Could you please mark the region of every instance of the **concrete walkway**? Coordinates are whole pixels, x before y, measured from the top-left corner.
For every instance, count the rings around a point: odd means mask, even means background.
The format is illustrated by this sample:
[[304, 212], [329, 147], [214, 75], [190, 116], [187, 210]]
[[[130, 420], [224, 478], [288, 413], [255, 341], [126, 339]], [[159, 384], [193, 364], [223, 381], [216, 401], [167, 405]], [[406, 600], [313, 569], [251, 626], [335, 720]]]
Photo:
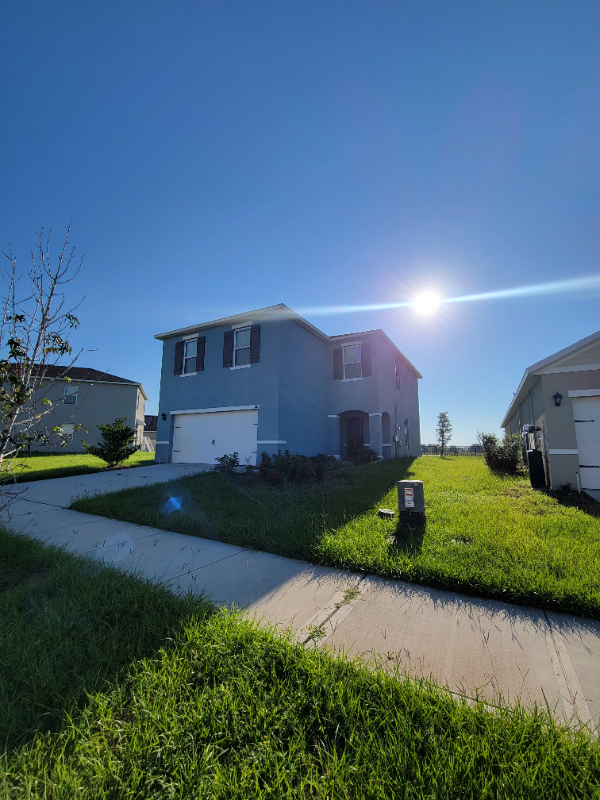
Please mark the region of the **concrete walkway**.
[[323, 567], [225, 544], [67, 510], [73, 498], [89, 493], [101, 493], [175, 479], [204, 468], [166, 464], [23, 484], [28, 492], [13, 503], [7, 527], [78, 554], [87, 554], [128, 572], [135, 572], [178, 591], [203, 592], [218, 604], [240, 606], [278, 626], [291, 628], [302, 641], [308, 639], [316, 627], [325, 632], [317, 644], [405, 670], [416, 676], [429, 677], [456, 693], [470, 698], [478, 694], [492, 704], [499, 700], [549, 706], [559, 718], [573, 720], [596, 730], [600, 720], [600, 622], [501, 603]]

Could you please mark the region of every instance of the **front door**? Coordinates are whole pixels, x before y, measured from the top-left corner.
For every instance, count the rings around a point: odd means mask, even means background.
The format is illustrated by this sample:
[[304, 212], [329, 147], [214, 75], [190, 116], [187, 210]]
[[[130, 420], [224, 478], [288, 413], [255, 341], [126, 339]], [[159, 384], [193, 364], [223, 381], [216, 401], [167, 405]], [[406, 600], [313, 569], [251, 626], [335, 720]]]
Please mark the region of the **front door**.
[[355, 451], [364, 447], [364, 421], [362, 416], [360, 417], [349, 417], [347, 421], [347, 454], [350, 458]]

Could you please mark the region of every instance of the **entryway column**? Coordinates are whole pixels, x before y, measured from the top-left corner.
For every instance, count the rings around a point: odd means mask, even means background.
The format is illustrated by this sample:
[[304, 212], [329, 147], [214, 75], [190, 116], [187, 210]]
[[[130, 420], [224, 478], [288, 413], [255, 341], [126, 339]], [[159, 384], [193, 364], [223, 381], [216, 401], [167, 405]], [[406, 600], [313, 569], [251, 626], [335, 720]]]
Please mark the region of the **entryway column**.
[[383, 456], [383, 450], [382, 446], [383, 442], [382, 433], [382, 413], [369, 413], [369, 434], [370, 448], [375, 451], [381, 459]]
[[328, 415], [328, 427], [327, 431], [328, 435], [328, 449], [327, 451], [328, 455], [332, 455], [339, 459], [341, 457], [340, 448], [341, 439], [340, 424], [340, 415]]

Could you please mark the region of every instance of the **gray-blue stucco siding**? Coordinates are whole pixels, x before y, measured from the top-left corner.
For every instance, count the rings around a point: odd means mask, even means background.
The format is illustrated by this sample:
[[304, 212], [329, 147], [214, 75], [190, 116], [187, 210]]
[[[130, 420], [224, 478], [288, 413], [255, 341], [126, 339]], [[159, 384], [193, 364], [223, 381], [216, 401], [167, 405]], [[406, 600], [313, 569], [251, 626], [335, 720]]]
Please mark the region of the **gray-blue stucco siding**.
[[[164, 339], [156, 451], [158, 461], [171, 461], [174, 411], [245, 406], [258, 406], [258, 461], [262, 451], [271, 454], [279, 449], [311, 455], [321, 452], [344, 457], [341, 439], [343, 432], [338, 415], [348, 411], [361, 411], [370, 417], [364, 440], [385, 457], [395, 453], [399, 455], [418, 455], [420, 447], [417, 376], [387, 339], [379, 332], [333, 339], [317, 335], [292, 319], [263, 319], [257, 316], [256, 323], [260, 323], [260, 361], [242, 369], [223, 368], [223, 341], [225, 332], [232, 329], [231, 324], [201, 329], [199, 334], [206, 337], [204, 370], [188, 376], [174, 375], [175, 345], [185, 337], [175, 336]], [[334, 349], [352, 341], [371, 342], [371, 375], [355, 381], [333, 380], [333, 353]], [[404, 419], [409, 419], [410, 451], [400, 446], [397, 451], [391, 441], [396, 430], [403, 446]], [[389, 442], [383, 441], [382, 416], [384, 412], [390, 415]], [[396, 388], [395, 363], [399, 364], [400, 388]]]

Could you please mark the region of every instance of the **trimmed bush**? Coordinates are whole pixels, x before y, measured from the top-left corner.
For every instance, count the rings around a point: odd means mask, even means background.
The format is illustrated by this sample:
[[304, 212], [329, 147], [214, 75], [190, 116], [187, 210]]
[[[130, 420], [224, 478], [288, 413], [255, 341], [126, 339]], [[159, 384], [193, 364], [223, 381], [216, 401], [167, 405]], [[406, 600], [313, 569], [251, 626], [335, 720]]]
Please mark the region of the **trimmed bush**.
[[477, 435], [483, 448], [485, 462], [489, 469], [493, 471], [507, 474], [516, 475], [520, 474], [523, 469], [521, 454], [523, 443], [523, 437], [518, 434], [506, 435], [501, 442], [495, 434], [483, 432]]

